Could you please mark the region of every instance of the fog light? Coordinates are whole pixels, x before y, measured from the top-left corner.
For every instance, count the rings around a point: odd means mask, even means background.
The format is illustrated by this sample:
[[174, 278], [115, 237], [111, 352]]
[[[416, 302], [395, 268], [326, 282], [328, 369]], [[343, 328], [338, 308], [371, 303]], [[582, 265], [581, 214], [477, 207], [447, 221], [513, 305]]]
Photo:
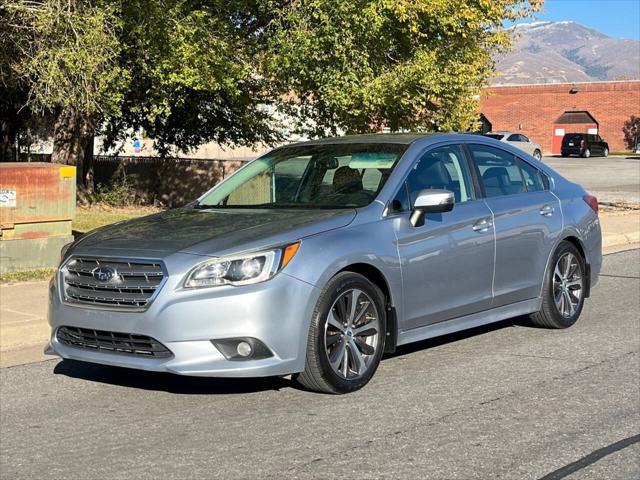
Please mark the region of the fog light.
[[266, 345], [256, 338], [248, 337], [239, 337], [241, 338], [211, 339], [212, 344], [222, 353], [227, 360], [238, 361], [246, 361], [262, 359], [272, 357], [273, 354]]
[[252, 352], [252, 348], [250, 344], [246, 342], [242, 341], [240, 342], [239, 342], [236, 348], [238, 355], [242, 357], [246, 357], [250, 356]]

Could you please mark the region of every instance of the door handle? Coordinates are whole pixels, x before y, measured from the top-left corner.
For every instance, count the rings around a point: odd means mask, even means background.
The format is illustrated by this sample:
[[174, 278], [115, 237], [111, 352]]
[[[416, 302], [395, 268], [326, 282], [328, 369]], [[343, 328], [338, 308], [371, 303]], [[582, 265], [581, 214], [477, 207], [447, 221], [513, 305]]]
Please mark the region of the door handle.
[[484, 233], [490, 230], [493, 226], [493, 225], [492, 221], [485, 219], [484, 219], [475, 223], [472, 228], [475, 232], [480, 233]]
[[540, 215], [547, 217], [549, 217], [553, 215], [554, 211], [555, 211], [553, 207], [549, 205], [544, 205], [540, 210]]

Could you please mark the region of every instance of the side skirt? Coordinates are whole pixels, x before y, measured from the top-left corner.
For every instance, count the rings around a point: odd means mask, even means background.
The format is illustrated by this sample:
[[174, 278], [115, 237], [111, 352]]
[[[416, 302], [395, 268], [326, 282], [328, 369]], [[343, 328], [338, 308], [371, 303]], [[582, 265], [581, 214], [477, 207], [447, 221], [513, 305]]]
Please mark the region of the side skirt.
[[493, 309], [437, 323], [398, 332], [398, 338], [397, 345], [402, 345], [423, 340], [453, 333], [481, 326], [522, 315], [536, 312], [540, 310], [542, 301], [541, 297], [529, 300], [523, 301], [503, 306]]

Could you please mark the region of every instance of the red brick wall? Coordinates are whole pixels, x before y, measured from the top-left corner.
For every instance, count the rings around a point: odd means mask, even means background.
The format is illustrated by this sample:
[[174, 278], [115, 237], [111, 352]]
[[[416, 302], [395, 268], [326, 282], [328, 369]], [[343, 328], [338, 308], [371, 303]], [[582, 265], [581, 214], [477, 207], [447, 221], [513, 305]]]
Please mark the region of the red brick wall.
[[[551, 153], [554, 121], [565, 111], [587, 111], [599, 122], [599, 133], [608, 143], [612, 151], [626, 150], [622, 129], [624, 123], [632, 115], [640, 116], [640, 81], [533, 85], [493, 87], [484, 90], [480, 98], [481, 111], [491, 123], [493, 130], [508, 130], [519, 131], [528, 136], [534, 141], [540, 143], [545, 153]], [[570, 95], [569, 91], [574, 87], [578, 89], [578, 93]]]

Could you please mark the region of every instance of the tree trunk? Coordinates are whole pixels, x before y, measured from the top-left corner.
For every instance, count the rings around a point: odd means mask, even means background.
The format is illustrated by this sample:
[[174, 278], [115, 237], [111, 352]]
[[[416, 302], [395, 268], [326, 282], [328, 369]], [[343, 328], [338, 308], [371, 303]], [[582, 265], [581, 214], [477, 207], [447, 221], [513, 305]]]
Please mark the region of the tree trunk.
[[7, 161], [16, 161], [16, 132], [9, 118], [0, 120], [0, 161], [6, 162]]
[[90, 116], [72, 107], [64, 107], [57, 116], [54, 127], [52, 162], [76, 166], [78, 191], [79, 195], [93, 192], [93, 138], [95, 126], [95, 120]]
[[82, 182], [87, 194], [92, 195], [94, 191], [94, 137], [93, 132], [86, 140], [84, 148], [84, 154], [82, 170]]

